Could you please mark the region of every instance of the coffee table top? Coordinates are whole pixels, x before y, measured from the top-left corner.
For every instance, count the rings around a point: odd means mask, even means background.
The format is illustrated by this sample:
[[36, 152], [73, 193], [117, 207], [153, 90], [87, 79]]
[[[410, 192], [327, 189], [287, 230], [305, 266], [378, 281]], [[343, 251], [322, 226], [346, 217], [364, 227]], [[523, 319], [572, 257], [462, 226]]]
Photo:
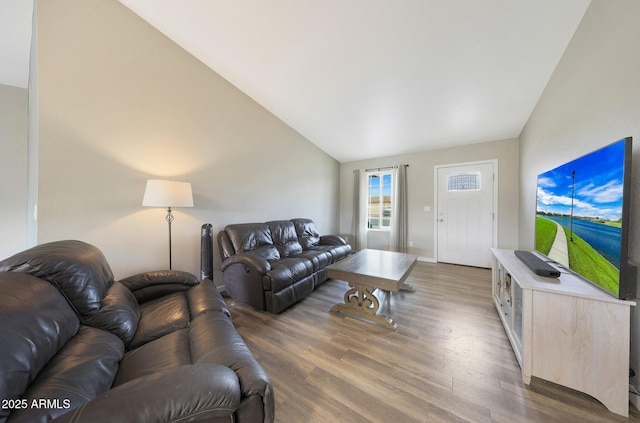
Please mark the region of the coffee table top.
[[368, 249], [364, 249], [337, 263], [331, 265], [327, 267], [328, 277], [335, 279], [343, 280], [355, 284], [359, 284], [396, 292], [407, 278], [417, 261], [417, 255], [394, 252]]

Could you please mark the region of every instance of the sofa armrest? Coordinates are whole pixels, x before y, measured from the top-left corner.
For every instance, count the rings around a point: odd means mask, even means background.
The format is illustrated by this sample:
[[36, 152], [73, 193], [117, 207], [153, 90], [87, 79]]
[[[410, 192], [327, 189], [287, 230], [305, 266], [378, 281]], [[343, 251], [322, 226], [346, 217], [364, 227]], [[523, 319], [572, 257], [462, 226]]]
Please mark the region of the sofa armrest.
[[234, 300], [260, 310], [265, 310], [265, 305], [264, 292], [262, 284], [264, 275], [271, 270], [271, 264], [265, 259], [252, 254], [242, 253], [231, 256], [222, 262], [221, 267], [226, 292]]
[[174, 292], [184, 291], [198, 284], [199, 282], [196, 276], [188, 272], [172, 270], [160, 270], [141, 273], [126, 278], [120, 281], [123, 284], [133, 292], [139, 304]]
[[338, 235], [325, 235], [320, 237], [320, 245], [347, 245], [347, 243], [345, 239]]
[[260, 274], [265, 274], [271, 270], [271, 266], [269, 262], [261, 257], [251, 254], [244, 253], [240, 253], [232, 256], [223, 261], [221, 265], [221, 269], [223, 272], [229, 267], [235, 264], [241, 264], [253, 269]]
[[54, 422], [75, 422], [79, 421], [96, 422], [159, 422], [196, 420], [201, 421], [233, 415], [239, 406], [241, 397], [239, 382], [234, 371], [227, 367], [218, 364], [201, 363], [172, 368], [139, 378], [118, 386], [104, 393], [75, 409], [51, 421]]

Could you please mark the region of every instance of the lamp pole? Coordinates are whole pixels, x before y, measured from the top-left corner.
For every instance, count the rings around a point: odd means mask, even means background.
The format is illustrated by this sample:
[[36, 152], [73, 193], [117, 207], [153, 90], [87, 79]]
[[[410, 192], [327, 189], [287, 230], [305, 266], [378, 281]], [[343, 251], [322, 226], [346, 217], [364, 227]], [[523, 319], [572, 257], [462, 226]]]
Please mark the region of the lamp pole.
[[169, 246], [169, 270], [172, 270], [172, 253], [171, 228], [172, 222], [174, 219], [172, 212], [171, 207], [168, 207], [167, 212], [165, 219], [168, 223]]

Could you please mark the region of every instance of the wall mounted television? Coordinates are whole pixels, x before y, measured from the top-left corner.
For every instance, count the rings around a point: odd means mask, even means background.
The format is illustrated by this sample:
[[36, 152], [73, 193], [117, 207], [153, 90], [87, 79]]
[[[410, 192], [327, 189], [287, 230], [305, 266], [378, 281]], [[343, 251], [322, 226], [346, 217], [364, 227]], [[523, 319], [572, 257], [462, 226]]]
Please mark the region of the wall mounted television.
[[636, 268], [630, 264], [628, 259], [632, 137], [627, 137], [539, 175], [537, 179], [537, 190], [535, 236], [535, 249], [551, 261], [578, 275], [618, 299], [636, 299]]

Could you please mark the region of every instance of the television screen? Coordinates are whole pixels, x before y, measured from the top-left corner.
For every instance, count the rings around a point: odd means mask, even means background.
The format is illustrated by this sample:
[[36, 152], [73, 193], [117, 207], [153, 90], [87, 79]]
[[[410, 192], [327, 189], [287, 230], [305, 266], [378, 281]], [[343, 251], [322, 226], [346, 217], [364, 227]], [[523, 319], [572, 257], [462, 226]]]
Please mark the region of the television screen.
[[539, 175], [537, 182], [536, 220], [535, 229], [535, 248], [553, 261], [576, 273], [617, 298], [635, 297], [635, 280], [628, 282], [628, 204], [630, 184], [631, 138], [626, 138]]

